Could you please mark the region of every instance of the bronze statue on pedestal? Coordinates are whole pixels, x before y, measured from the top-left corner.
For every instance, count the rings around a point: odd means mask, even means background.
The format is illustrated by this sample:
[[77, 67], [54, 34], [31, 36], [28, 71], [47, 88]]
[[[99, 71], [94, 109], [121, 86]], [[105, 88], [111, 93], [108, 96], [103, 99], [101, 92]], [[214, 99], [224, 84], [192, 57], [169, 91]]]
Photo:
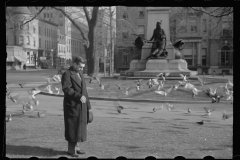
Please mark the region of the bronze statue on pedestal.
[[[167, 56], [168, 52], [166, 50], [166, 36], [165, 32], [161, 27], [161, 25], [162, 21], [156, 23], [156, 27], [153, 32], [153, 36], [151, 38], [148, 43], [153, 43], [150, 55], [146, 58], [146, 60], [151, 59], [165, 59]], [[153, 42], [151, 41], [154, 40]]]

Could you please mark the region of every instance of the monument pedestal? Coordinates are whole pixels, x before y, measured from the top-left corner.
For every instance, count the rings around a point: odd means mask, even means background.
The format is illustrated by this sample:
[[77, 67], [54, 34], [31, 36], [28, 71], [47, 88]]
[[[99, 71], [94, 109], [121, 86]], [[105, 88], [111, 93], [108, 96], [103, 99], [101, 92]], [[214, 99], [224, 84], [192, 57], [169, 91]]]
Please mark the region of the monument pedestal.
[[181, 74], [189, 76], [193, 76], [197, 75], [197, 72], [188, 70], [186, 61], [182, 59], [175, 59], [175, 55], [174, 48], [170, 41], [169, 18], [170, 7], [147, 7], [147, 17], [148, 15], [147, 22], [147, 32], [146, 39], [151, 39], [153, 32], [156, 27], [156, 22], [158, 21], [162, 21], [162, 27], [166, 34], [167, 43], [166, 45], [166, 49], [168, 53], [168, 56], [164, 59], [155, 59], [145, 60], [150, 54], [151, 53], [152, 43], [145, 43], [143, 47], [142, 48], [141, 55], [141, 59], [139, 60], [132, 60], [130, 64], [130, 68], [129, 70], [120, 72], [120, 76], [149, 77], [156, 77], [157, 74], [162, 73], [170, 73], [169, 77], [180, 77], [180, 73]]
[[187, 63], [186, 61], [181, 59], [175, 60], [157, 59], [150, 59], [146, 64], [146, 69], [142, 71], [135, 71], [134, 73], [134, 77], [156, 77], [157, 74], [162, 73], [170, 73], [168, 77], [180, 77], [180, 73], [181, 74], [189, 76], [196, 76], [197, 74], [197, 72], [196, 71], [192, 71], [188, 69], [187, 68]]

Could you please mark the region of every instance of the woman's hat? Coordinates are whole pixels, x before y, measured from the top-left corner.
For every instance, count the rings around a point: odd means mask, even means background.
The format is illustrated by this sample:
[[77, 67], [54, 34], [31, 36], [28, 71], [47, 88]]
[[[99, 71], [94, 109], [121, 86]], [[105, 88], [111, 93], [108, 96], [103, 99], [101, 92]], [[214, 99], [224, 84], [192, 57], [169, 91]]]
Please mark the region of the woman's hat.
[[87, 118], [88, 122], [86, 123], [91, 123], [93, 120], [93, 113], [90, 111], [88, 111], [88, 120]]

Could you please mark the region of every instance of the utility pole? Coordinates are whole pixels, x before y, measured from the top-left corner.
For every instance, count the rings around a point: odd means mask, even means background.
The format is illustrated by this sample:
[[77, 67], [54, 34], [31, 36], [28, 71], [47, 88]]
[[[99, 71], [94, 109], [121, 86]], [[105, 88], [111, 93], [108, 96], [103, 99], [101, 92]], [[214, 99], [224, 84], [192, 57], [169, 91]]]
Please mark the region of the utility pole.
[[113, 48], [113, 43], [112, 28], [112, 22], [113, 12], [115, 12], [111, 10], [111, 7], [109, 7], [109, 12], [110, 26], [110, 58], [109, 56], [110, 60], [110, 64], [109, 68], [110, 76], [113, 76], [114, 68], [114, 55], [113, 51], [114, 53]]

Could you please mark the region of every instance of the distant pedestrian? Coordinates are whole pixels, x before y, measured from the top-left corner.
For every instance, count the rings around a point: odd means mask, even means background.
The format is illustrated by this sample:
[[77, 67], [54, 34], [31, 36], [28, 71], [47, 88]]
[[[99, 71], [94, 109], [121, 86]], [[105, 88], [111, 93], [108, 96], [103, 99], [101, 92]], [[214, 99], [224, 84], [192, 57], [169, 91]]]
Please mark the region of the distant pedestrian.
[[25, 65], [24, 63], [23, 68], [26, 72], [26, 64]]

